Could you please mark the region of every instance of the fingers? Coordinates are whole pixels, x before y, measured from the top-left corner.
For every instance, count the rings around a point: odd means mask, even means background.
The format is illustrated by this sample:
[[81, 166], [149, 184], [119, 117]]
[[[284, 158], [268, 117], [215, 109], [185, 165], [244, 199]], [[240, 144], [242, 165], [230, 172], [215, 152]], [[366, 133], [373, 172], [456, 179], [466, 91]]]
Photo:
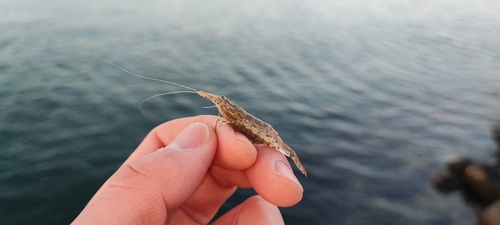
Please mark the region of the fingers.
[[227, 224], [242, 225], [251, 225], [255, 224], [270, 225], [275, 225], [284, 224], [282, 217], [279, 210], [276, 206], [269, 203], [259, 196], [253, 196], [248, 199], [222, 216], [213, 223], [213, 225]]
[[[99, 218], [99, 222], [103, 222], [104, 215], [123, 215], [109, 221], [109, 224], [130, 222], [130, 218], [164, 219], [167, 213], [165, 208], [170, 209], [177, 207], [183, 201], [187, 200], [181, 207], [168, 213], [176, 215], [168, 218], [190, 219], [202, 223], [207, 223], [217, 210], [235, 190], [235, 186], [246, 187], [254, 187], [258, 194], [271, 203], [280, 206], [290, 206], [299, 202], [302, 197], [303, 189], [293, 174], [290, 166], [282, 154], [274, 149], [267, 147], [259, 147], [258, 155], [254, 146], [245, 137], [228, 125], [224, 125], [217, 127], [216, 131], [211, 127], [208, 132], [208, 139], [199, 146], [196, 150], [168, 152], [179, 147], [174, 139], [187, 127], [196, 122], [200, 122], [210, 126], [214, 126], [219, 117], [213, 116], [197, 116], [170, 121], [159, 126], [150, 132], [144, 140], [125, 162], [116, 174], [109, 179], [97, 193], [79, 217], [86, 218]], [[174, 144], [165, 150], [156, 151], [170, 144]], [[210, 164], [209, 174], [205, 175]], [[194, 135], [187, 135], [187, 140]]]
[[167, 217], [167, 211], [178, 207], [192, 196], [204, 180], [206, 174], [215, 154], [217, 144], [215, 132], [203, 123], [193, 123], [187, 127], [172, 141], [168, 147], [129, 161], [120, 167], [116, 173], [104, 184], [75, 221], [75, 224], [129, 224], [139, 222], [149, 224], [157, 224], [164, 223]]
[[[219, 208], [234, 192], [235, 186], [247, 188], [252, 187], [269, 202], [281, 206], [291, 206], [296, 204], [301, 200], [303, 190], [300, 184], [295, 177], [288, 162], [281, 153], [272, 148], [266, 147], [258, 147], [259, 151], [256, 159], [249, 168], [244, 170], [223, 168], [219, 164], [215, 163], [216, 159], [211, 167], [209, 175], [202, 184], [199, 189], [185, 204], [184, 211], [189, 212], [198, 221], [209, 221]], [[227, 153], [222, 153], [229, 155], [233, 152], [241, 151], [237, 148], [221, 147], [219, 142], [218, 151], [227, 151]], [[218, 138], [234, 135], [231, 130], [225, 131], [218, 128], [217, 133]], [[227, 162], [226, 166], [231, 164]], [[230, 126], [224, 126], [230, 128]]]
[[289, 163], [285, 157], [279, 152], [273, 148], [262, 146], [258, 146], [258, 155], [254, 164], [249, 168], [245, 170], [230, 170], [221, 168], [216, 166], [212, 166], [211, 173], [214, 179], [222, 186], [230, 186], [235, 185], [244, 188], [248, 188], [253, 187], [259, 195], [271, 203], [279, 206], [286, 207], [297, 204], [302, 198], [303, 192], [303, 188], [293, 173]]
[[[214, 164], [223, 168], [230, 169], [244, 169], [250, 167], [255, 161], [257, 154], [255, 148], [249, 140], [240, 133], [236, 131], [228, 124], [217, 127], [216, 131], [217, 135], [218, 147], [214, 160]], [[153, 129], [139, 146], [136, 151], [133, 152], [126, 162], [133, 160], [157, 150], [169, 144], [184, 128], [193, 123], [198, 122], [204, 123], [211, 127], [214, 127], [217, 121], [221, 119], [220, 117], [207, 115], [201, 115], [203, 116], [190, 117], [173, 120], [162, 124]]]
[[275, 149], [263, 146], [259, 146], [257, 159], [254, 165], [245, 171], [246, 176], [256, 192], [269, 202], [278, 206], [287, 207], [297, 204], [302, 199], [303, 189], [301, 185], [293, 173], [290, 165], [285, 157]]
[[245, 169], [251, 166], [255, 161], [257, 156], [257, 152], [255, 148], [251, 142], [244, 135], [239, 132], [234, 130], [229, 124], [225, 124], [216, 128], [216, 131], [218, 139], [218, 150], [214, 159], [214, 164], [222, 168], [234, 170], [240, 170]]
[[170, 144], [178, 135], [181, 132], [188, 126], [193, 123], [199, 122], [204, 123], [211, 128], [211, 122], [216, 120], [220, 117], [212, 116], [198, 116], [196, 117], [190, 117], [177, 119], [169, 121], [160, 125], [156, 127], [146, 136], [142, 142], [138, 147], [130, 156], [125, 162], [126, 163], [130, 161], [141, 157], [145, 155], [153, 152]]
[[[215, 181], [211, 175], [207, 174], [204, 180], [198, 189], [181, 207], [182, 211], [186, 217], [194, 220], [201, 224], [208, 224], [224, 202], [233, 194], [236, 189], [236, 186], [226, 187], [222, 186]], [[171, 224], [186, 224], [181, 222], [184, 218], [180, 217], [179, 220], [173, 220]]]

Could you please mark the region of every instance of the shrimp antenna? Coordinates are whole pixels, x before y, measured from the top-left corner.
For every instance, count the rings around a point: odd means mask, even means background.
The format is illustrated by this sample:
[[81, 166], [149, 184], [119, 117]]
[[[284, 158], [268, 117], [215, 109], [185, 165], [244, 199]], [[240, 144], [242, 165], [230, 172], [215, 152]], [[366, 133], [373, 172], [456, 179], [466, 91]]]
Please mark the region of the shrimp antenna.
[[156, 97], [167, 95], [182, 93], [198, 93], [194, 91], [172, 91], [174, 92], [162, 93], [151, 96], [147, 98], [142, 101], [141, 100], [140, 107], [140, 108], [143, 114], [146, 115], [147, 115], [143, 109], [142, 105], [147, 101], [152, 99]]
[[193, 91], [196, 92], [197, 90], [193, 88], [180, 84], [173, 82], [159, 79], [145, 76], [139, 75], [131, 72], [127, 70], [122, 67], [117, 65], [114, 63], [104, 59], [98, 58], [98, 59], [116, 67], [125, 72], [131, 75], [141, 78], [155, 81], [160, 82], [166, 83], [177, 86], [185, 88]]

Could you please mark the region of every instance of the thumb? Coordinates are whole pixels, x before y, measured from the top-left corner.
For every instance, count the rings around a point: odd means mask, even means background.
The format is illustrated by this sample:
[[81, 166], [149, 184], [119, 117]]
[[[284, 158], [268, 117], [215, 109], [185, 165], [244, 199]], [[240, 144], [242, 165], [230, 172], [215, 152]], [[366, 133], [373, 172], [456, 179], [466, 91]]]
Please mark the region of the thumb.
[[124, 164], [118, 170], [101, 188], [74, 222], [80, 222], [88, 224], [124, 224], [140, 222], [148, 224], [156, 224], [165, 222], [168, 210], [176, 208], [189, 198], [194, 193], [201, 183], [214, 157], [217, 143], [215, 133], [203, 123], [193, 123], [185, 128], [168, 146], [164, 148]]

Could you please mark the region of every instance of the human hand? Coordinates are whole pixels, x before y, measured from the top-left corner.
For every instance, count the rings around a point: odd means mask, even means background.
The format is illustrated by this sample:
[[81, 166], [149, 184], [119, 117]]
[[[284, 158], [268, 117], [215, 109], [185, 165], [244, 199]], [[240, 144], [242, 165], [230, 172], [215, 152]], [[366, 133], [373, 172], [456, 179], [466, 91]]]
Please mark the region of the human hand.
[[209, 223], [221, 205], [233, 194], [237, 187], [248, 188], [252, 187], [259, 195], [251, 197], [216, 220], [213, 224], [284, 224], [277, 206], [292, 206], [301, 200], [303, 192], [302, 187], [294, 175], [288, 162], [282, 154], [271, 148], [263, 146], [254, 146], [245, 136], [226, 125], [220, 126], [215, 129], [211, 127], [220, 118], [215, 116], [198, 116], [169, 121], [153, 129], [139, 146], [116, 172], [103, 185], [72, 224], [205, 224]]

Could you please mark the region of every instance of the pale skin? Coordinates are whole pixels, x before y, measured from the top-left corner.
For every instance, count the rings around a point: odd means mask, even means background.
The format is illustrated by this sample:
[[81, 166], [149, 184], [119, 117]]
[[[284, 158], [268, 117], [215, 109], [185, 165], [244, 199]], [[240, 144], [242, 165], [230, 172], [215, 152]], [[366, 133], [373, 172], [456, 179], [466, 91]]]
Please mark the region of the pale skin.
[[213, 128], [220, 117], [212, 116], [196, 116], [169, 121], [153, 129], [139, 146], [116, 172], [103, 185], [72, 224], [208, 224], [219, 208], [234, 192], [238, 188], [254, 188], [258, 195], [251, 197], [216, 220], [212, 224], [284, 224], [278, 206], [286, 207], [296, 205], [302, 198], [303, 188], [293, 173], [290, 165], [283, 154], [267, 146], [255, 146], [243, 135], [227, 124]]

